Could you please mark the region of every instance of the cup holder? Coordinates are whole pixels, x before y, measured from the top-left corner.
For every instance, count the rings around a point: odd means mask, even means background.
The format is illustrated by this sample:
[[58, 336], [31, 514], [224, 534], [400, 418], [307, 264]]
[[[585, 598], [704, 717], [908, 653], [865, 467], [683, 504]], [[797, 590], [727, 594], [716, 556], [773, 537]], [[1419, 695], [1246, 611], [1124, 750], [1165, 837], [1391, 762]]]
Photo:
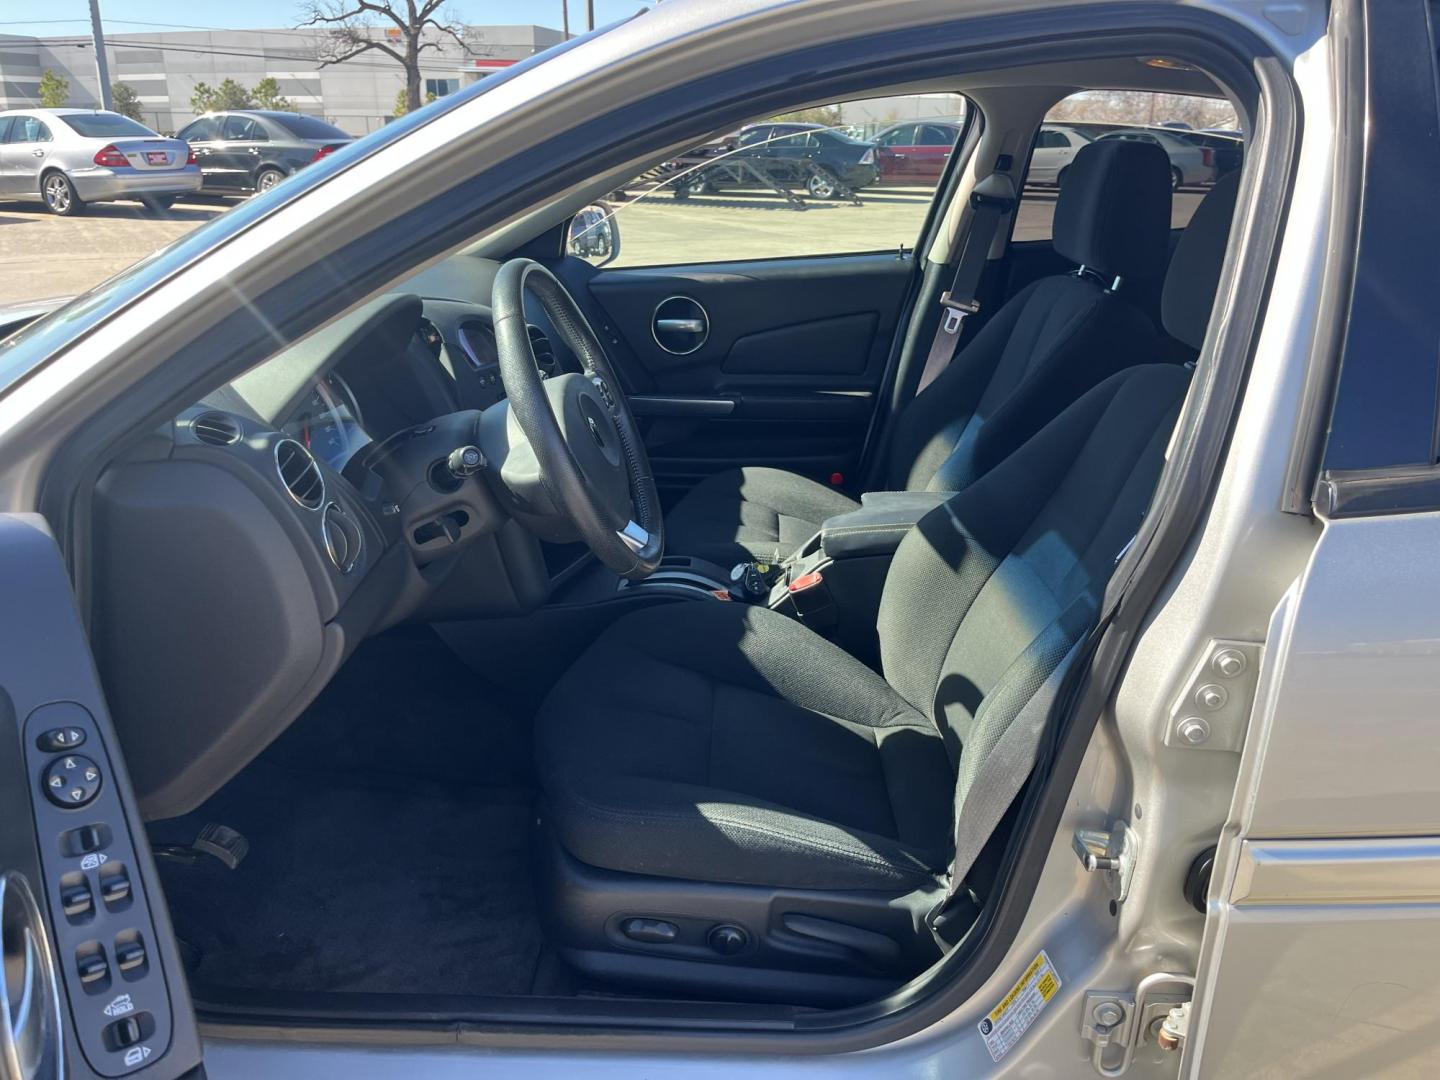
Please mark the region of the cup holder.
[[0, 875], [0, 948], [3, 952], [3, 980], [0, 984], [0, 1079], [19, 1080], [63, 1075], [63, 1045], [57, 972], [43, 919], [34, 896], [24, 877], [13, 871]]

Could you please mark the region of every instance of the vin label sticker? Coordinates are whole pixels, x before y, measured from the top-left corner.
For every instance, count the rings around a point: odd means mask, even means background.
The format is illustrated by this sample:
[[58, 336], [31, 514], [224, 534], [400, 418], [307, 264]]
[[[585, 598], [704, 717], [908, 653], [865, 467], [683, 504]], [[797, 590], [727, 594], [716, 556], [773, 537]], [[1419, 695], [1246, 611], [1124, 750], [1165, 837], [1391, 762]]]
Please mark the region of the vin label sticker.
[[993, 1061], [998, 1063], [1016, 1044], [1061, 987], [1061, 981], [1047, 953], [1042, 950], [1000, 1003], [979, 1023], [978, 1028]]

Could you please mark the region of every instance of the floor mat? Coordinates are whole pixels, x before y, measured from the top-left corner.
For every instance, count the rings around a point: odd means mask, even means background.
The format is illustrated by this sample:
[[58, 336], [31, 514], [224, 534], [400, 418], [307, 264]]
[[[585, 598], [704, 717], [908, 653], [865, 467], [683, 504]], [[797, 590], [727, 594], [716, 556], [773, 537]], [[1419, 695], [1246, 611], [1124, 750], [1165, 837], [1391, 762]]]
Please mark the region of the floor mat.
[[154, 843], [188, 843], [207, 820], [226, 824], [248, 837], [251, 851], [235, 872], [206, 856], [189, 865], [159, 860], [177, 934], [200, 953], [190, 979], [202, 997], [206, 988], [306, 991], [503, 995], [555, 991], [555, 979], [539, 926], [530, 866], [534, 804], [526, 725], [497, 704], [494, 693], [431, 636], [387, 636], [364, 646], [318, 702], [275, 745], [192, 815], [151, 824]]

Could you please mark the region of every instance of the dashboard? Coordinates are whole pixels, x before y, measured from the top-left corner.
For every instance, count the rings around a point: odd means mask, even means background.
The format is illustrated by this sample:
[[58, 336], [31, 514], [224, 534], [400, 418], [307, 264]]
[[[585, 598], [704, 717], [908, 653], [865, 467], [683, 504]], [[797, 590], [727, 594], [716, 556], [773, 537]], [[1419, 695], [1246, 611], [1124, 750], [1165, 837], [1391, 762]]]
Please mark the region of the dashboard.
[[[176, 416], [170, 424], [108, 467], [96, 485], [96, 559], [124, 571], [96, 574], [94, 633], [97, 656], [120, 728], [136, 730], [144, 752], [127, 753], [142, 811], [148, 817], [176, 816], [194, 809], [271, 740], [318, 694], [361, 640], [399, 622], [516, 615], [543, 605], [551, 589], [553, 551], [506, 511], [484, 475], [464, 483], [436, 470], [453, 450], [477, 443], [481, 413], [504, 399], [488, 305], [400, 293], [378, 297], [278, 353]], [[552, 346], [549, 326], [538, 316], [529, 333], [543, 375], [579, 367], [568, 351]]]

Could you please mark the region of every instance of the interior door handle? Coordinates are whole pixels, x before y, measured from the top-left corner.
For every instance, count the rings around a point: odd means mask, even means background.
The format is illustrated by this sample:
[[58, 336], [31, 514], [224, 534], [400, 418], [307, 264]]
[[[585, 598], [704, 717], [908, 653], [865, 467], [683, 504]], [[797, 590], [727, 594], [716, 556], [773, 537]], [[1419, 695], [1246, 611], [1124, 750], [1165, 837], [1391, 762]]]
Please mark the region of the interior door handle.
[[699, 318], [660, 318], [655, 321], [655, 329], [660, 332], [687, 333], [693, 333], [697, 334], [706, 332], [706, 324], [704, 320]]

